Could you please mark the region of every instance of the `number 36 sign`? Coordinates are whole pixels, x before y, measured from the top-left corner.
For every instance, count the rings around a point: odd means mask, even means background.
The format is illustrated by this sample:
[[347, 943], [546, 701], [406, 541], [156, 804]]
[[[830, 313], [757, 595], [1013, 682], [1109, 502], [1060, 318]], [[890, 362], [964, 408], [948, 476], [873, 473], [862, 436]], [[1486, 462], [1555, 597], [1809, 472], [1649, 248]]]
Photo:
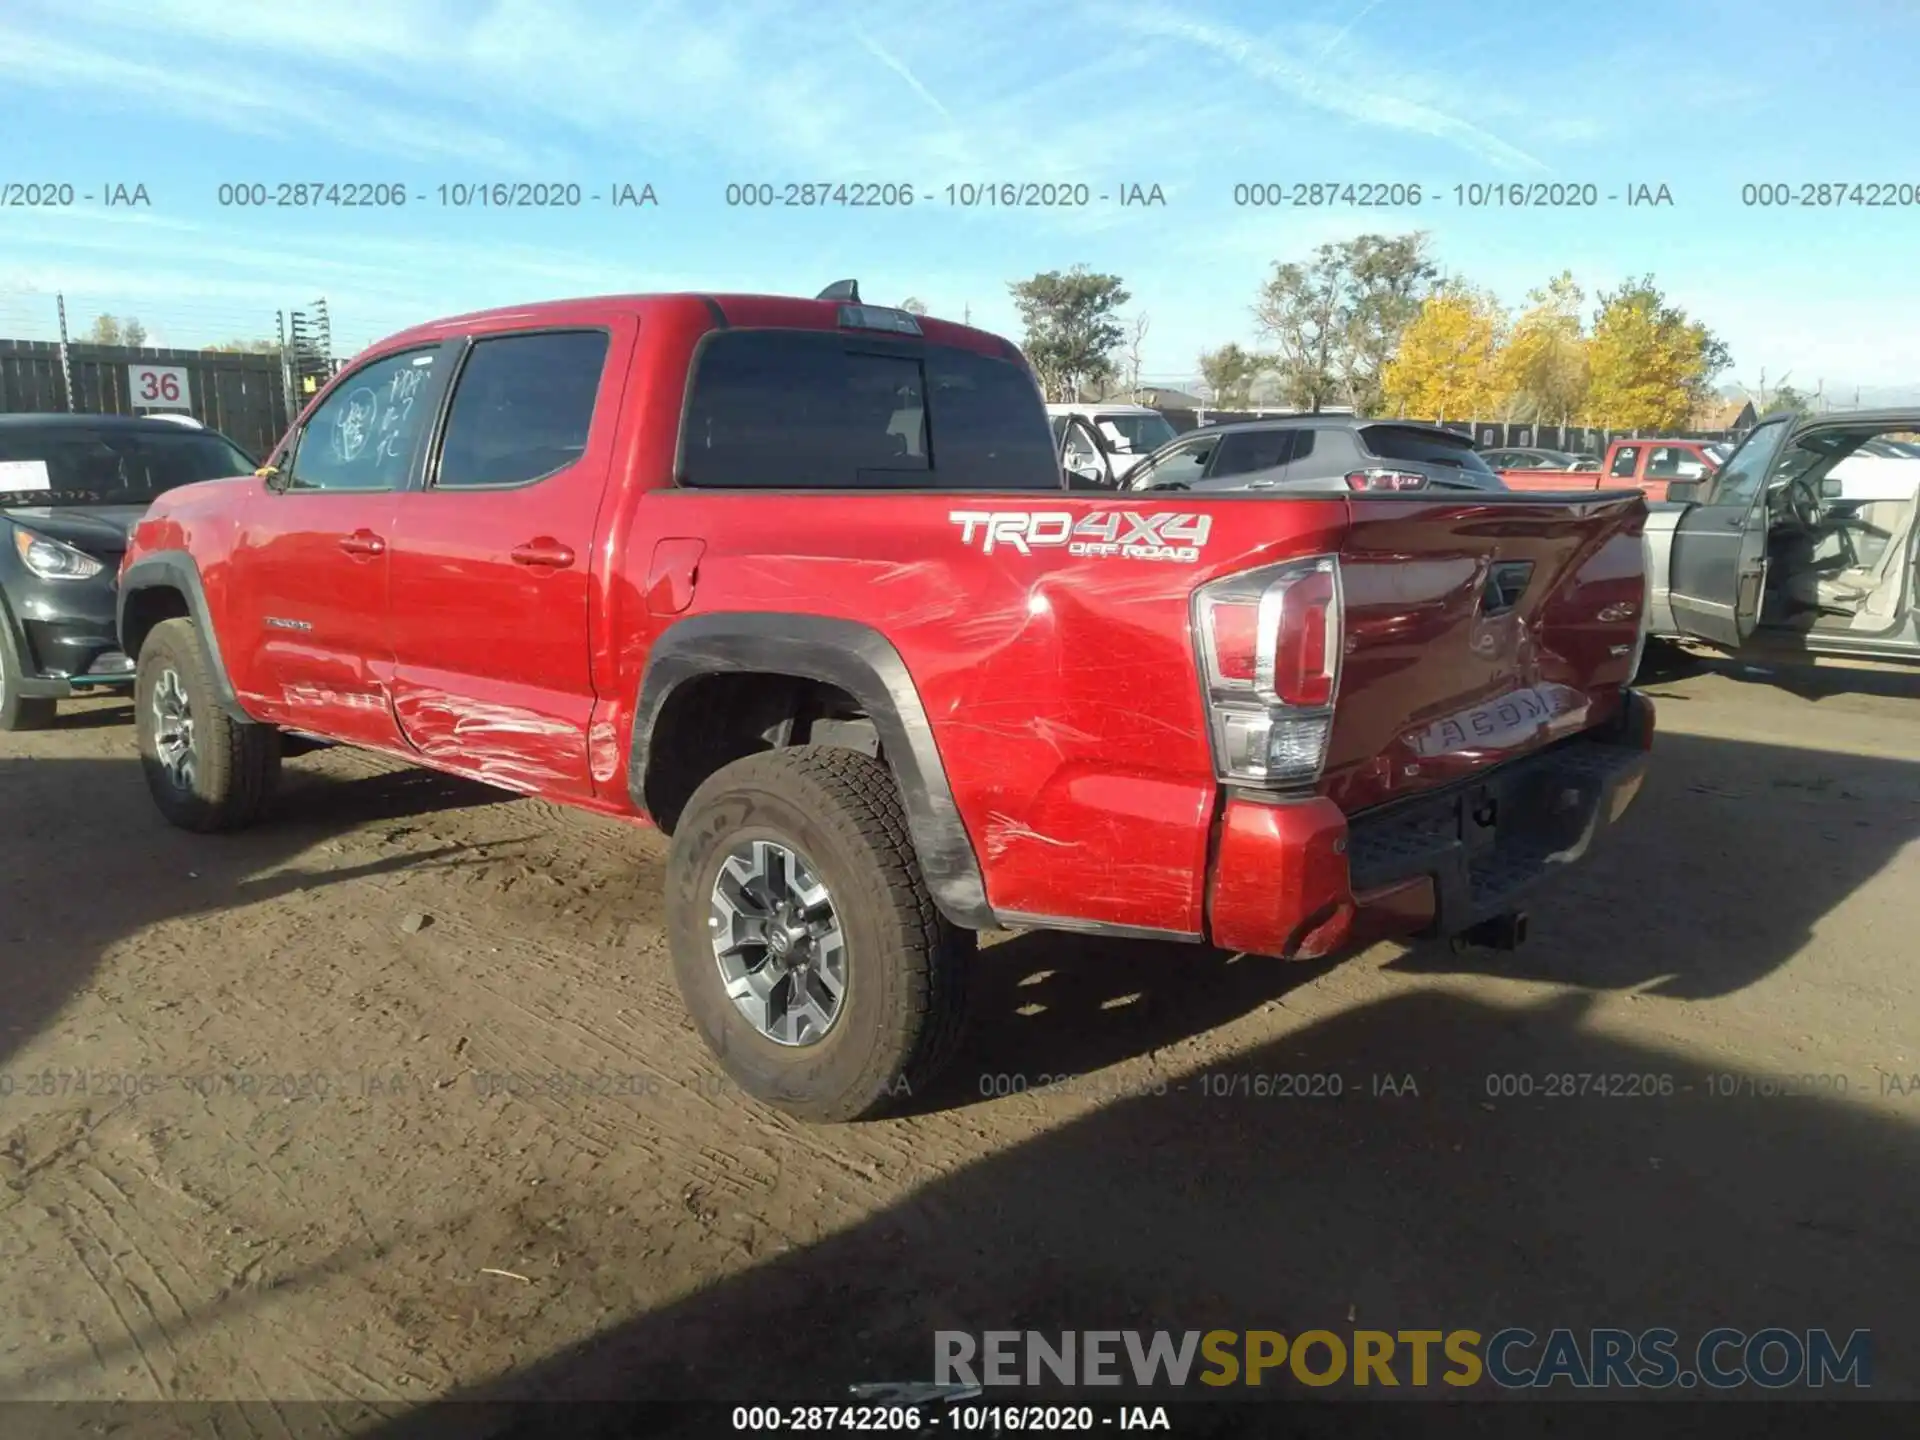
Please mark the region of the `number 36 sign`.
[[185, 367], [151, 365], [134, 363], [128, 365], [129, 387], [133, 405], [138, 409], [190, 410], [189, 374]]

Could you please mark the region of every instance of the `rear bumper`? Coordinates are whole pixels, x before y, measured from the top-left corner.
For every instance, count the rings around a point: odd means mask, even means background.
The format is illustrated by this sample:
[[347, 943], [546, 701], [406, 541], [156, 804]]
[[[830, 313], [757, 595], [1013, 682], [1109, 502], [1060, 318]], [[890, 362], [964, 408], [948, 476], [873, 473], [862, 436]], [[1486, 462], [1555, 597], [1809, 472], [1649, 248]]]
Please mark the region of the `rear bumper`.
[[1513, 909], [1540, 880], [1585, 856], [1598, 836], [1626, 813], [1645, 777], [1653, 731], [1653, 705], [1631, 690], [1618, 720], [1605, 731], [1591, 732], [1484, 773], [1471, 781], [1348, 819], [1330, 800], [1264, 801], [1237, 795], [1227, 803], [1210, 889], [1208, 939], [1224, 948], [1290, 958], [1314, 958], [1390, 936], [1426, 933], [1453, 934]]

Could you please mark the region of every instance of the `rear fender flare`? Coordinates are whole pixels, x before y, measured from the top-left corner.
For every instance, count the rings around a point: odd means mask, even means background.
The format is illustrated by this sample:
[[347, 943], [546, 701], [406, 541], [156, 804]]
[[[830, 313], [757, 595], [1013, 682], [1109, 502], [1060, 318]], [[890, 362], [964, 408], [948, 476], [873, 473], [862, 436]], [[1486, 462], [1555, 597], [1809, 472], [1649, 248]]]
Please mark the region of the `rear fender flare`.
[[901, 792], [911, 838], [931, 896], [943, 914], [956, 925], [977, 931], [996, 927], [978, 861], [956, 803], [918, 691], [899, 653], [879, 631], [858, 622], [803, 614], [744, 612], [702, 614], [678, 622], [665, 631], [651, 648], [636, 704], [628, 771], [629, 794], [636, 809], [647, 814], [646, 783], [654, 729], [669, 698], [680, 685], [699, 676], [721, 673], [758, 673], [793, 676], [832, 685], [853, 696], [872, 721]]

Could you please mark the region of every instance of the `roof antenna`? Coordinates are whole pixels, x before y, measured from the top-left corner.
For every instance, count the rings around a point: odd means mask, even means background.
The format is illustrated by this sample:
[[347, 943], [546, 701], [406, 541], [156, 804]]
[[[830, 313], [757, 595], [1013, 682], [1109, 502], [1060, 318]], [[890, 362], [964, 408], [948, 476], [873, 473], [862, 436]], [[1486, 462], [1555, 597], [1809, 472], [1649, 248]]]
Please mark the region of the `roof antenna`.
[[860, 300], [857, 280], [847, 279], [832, 283], [818, 294], [817, 299], [827, 301], [838, 301], [859, 304]]

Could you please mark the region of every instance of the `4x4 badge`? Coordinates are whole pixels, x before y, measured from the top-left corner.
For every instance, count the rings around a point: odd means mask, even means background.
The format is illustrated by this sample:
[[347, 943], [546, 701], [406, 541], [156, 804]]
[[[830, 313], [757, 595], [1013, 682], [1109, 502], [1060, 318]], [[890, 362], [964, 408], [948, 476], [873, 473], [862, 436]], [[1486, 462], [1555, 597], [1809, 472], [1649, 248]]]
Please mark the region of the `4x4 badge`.
[[1158, 560], [1194, 563], [1210, 535], [1212, 516], [1188, 512], [1159, 512], [1103, 511], [1076, 517], [1070, 512], [1038, 511], [1015, 512], [953, 511], [949, 521], [962, 527], [962, 544], [978, 544], [985, 555], [1003, 546], [1025, 555], [1042, 548], [1066, 547], [1071, 555], [1079, 556]]

